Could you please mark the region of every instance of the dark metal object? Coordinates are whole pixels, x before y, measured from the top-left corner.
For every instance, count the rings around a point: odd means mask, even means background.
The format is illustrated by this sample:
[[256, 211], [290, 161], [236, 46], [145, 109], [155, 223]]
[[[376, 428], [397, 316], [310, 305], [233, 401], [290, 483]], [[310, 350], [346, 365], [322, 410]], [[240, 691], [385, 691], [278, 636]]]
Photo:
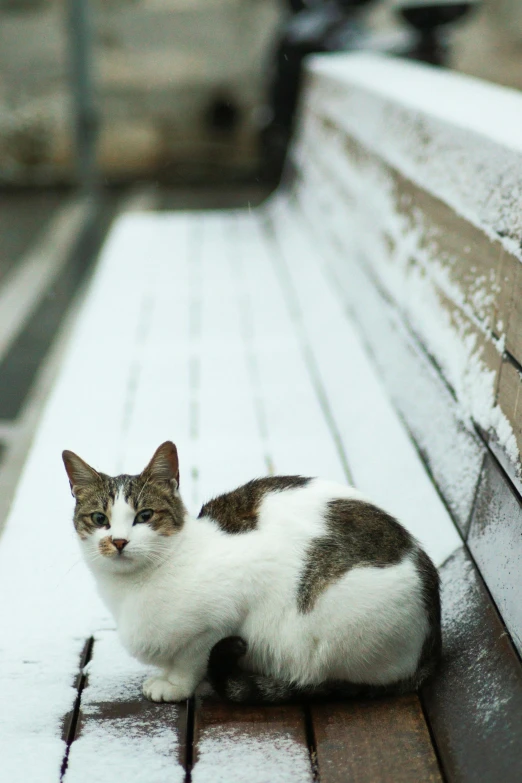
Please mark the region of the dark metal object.
[[84, 194], [96, 198], [100, 183], [96, 159], [99, 119], [95, 99], [92, 72], [92, 30], [89, 0], [68, 0], [69, 53], [71, 88], [73, 97], [75, 130], [75, 145], [78, 181]]
[[289, 143], [293, 133], [294, 120], [303, 78], [303, 60], [308, 54], [333, 51], [347, 51], [364, 48], [365, 29], [359, 18], [358, 9], [373, 0], [308, 0], [288, 0], [293, 14], [282, 29], [274, 55], [272, 69], [273, 74], [268, 87], [268, 101], [271, 111], [271, 118], [261, 133], [262, 158], [264, 162], [264, 173], [267, 179], [278, 180], [283, 168]]
[[477, 3], [470, 1], [463, 2], [439, 2], [426, 3], [410, 2], [402, 4], [398, 9], [399, 16], [412, 28], [417, 32], [417, 40], [410, 52], [404, 54], [409, 57], [434, 65], [445, 65], [448, 60], [448, 44], [446, 31], [449, 26], [467, 14]]
[[[286, 154], [294, 129], [294, 121], [303, 79], [303, 61], [306, 56], [313, 53], [341, 51], [372, 50], [376, 46], [359, 12], [361, 7], [369, 4], [373, 0], [288, 0], [293, 14], [284, 26], [274, 54], [272, 69], [273, 74], [269, 84], [268, 104], [271, 110], [271, 117], [261, 134], [262, 160], [266, 178], [275, 182], [279, 179], [285, 164]], [[462, 0], [456, 3], [445, 0], [427, 2], [408, 0], [398, 9], [401, 18], [411, 27], [411, 36], [402, 50], [392, 52], [400, 56], [438, 65], [446, 64], [448, 60], [447, 28], [470, 11], [476, 4], [476, 0]]]

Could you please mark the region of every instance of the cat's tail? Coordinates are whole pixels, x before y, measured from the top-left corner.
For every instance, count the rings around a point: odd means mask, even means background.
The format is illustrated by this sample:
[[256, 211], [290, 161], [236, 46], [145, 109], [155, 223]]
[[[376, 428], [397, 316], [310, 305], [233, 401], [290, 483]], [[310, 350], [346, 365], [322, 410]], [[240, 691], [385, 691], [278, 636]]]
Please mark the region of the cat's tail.
[[239, 665], [239, 659], [245, 655], [248, 648], [246, 643], [241, 637], [226, 637], [216, 644], [210, 653], [207, 676], [214, 690], [223, 698], [231, 702], [255, 705], [287, 703], [304, 699], [318, 699], [375, 698], [383, 696], [400, 695], [411, 692], [419, 686], [420, 682], [410, 679], [384, 686], [357, 684], [341, 681], [330, 682], [315, 686], [304, 686], [245, 671]]

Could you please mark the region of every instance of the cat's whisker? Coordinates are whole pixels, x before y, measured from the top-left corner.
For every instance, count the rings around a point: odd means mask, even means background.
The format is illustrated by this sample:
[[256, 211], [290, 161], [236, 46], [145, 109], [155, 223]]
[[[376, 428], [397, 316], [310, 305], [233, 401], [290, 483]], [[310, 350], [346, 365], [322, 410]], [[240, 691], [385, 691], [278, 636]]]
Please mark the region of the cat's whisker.
[[148, 552], [140, 552], [139, 555], [149, 562], [153, 564], [160, 564], [165, 561], [161, 556], [154, 553]]

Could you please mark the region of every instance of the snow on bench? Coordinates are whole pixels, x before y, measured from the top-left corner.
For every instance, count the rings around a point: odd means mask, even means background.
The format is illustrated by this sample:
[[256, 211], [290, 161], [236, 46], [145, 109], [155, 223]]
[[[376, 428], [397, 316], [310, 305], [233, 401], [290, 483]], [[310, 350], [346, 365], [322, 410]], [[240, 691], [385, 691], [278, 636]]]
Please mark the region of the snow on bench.
[[[364, 308], [374, 314], [376, 305], [363, 303], [364, 277], [372, 276], [384, 298], [394, 303], [428, 353], [435, 359], [458, 405], [461, 419], [474, 422], [490, 437], [491, 445], [515, 482], [519, 479], [519, 451], [522, 446], [522, 428], [516, 401], [519, 378], [514, 369], [522, 363], [522, 301], [520, 186], [522, 175], [522, 143], [518, 129], [522, 123], [522, 96], [514, 90], [486, 84], [472, 78], [406, 62], [361, 54], [350, 57], [314, 58], [302, 132], [294, 154], [304, 179], [297, 194], [309, 219], [318, 213], [329, 217], [313, 221], [325, 257], [348, 291], [358, 292], [351, 305], [369, 335], [371, 318], [364, 319]], [[460, 466], [436, 453], [443, 449], [433, 427], [425, 447], [448, 500], [461, 526], [465, 527], [476, 488], [473, 481], [452, 481], [450, 473]], [[462, 437], [459, 444], [468, 470], [479, 476], [483, 449], [475, 439]], [[415, 405], [415, 392], [404, 404]]]
[[[147, 760], [149, 780], [165, 780], [165, 770], [184, 776], [176, 734], [181, 708], [168, 706], [170, 732], [161, 727], [129, 735], [131, 704], [140, 698], [139, 666], [131, 662], [110, 633], [114, 623], [97, 598], [92, 581], [80, 557], [71, 521], [72, 502], [60, 458], [62, 448], [71, 448], [105, 471], [139, 471], [159, 442], [170, 436], [177, 442], [181, 461], [181, 488], [194, 513], [205, 498], [266, 472], [293, 472], [351, 480], [400, 516], [440, 564], [459, 546], [459, 537], [409, 438], [392, 407], [306, 236], [300, 215], [282, 199], [258, 212], [126, 215], [118, 220], [106, 245], [75, 328], [58, 379], [43, 416], [17, 492], [0, 550], [0, 583], [6, 600], [2, 609], [3, 644], [0, 686], [3, 709], [0, 728], [2, 769], [9, 781], [57, 781], [65, 750], [61, 719], [73, 710], [77, 692], [73, 686], [85, 640], [95, 636], [88, 686], [83, 689], [80, 734], [71, 747], [65, 781], [80, 781], [86, 769], [96, 770], [96, 781], [113, 780], [116, 768], [128, 772]], [[106, 703], [120, 703], [127, 716], [96, 723]], [[193, 780], [203, 779], [209, 741], [200, 743]], [[293, 779], [308, 779], [299, 766], [293, 765]], [[153, 705], [152, 723], [159, 721], [160, 708]]]
[[[472, 422], [481, 409], [471, 381], [475, 377], [482, 399], [492, 381], [484, 361], [503, 360], [492, 386], [507, 372], [501, 332], [516, 364], [516, 309], [501, 297], [503, 272], [517, 285], [513, 240], [519, 228], [506, 199], [485, 199], [483, 185], [459, 191], [458, 161], [474, 180], [480, 118], [475, 110], [467, 131], [460, 105], [466, 95], [488, 97], [501, 112], [496, 89], [411, 65], [357, 56], [320, 60], [314, 65], [296, 155], [300, 175], [291, 198], [282, 193], [255, 211], [125, 215], [117, 221], [104, 248], [23, 473], [0, 546], [0, 585], [3, 594], [0, 687], [0, 774], [11, 783], [59, 781], [62, 765], [66, 783], [83, 781], [88, 774], [101, 783], [123, 774], [129, 781], [182, 781], [189, 770], [195, 783], [244, 780], [244, 764], [252, 781], [311, 781], [318, 762], [322, 783], [338, 781], [352, 762], [372, 783], [382, 771], [391, 780], [441, 780], [418, 696], [376, 704], [240, 710], [206, 699], [180, 706], [146, 704], [139, 689], [146, 670], [124, 653], [80, 555], [71, 521], [72, 503], [60, 456], [63, 447], [73, 449], [106, 472], [139, 472], [159, 443], [170, 437], [179, 445], [182, 495], [194, 513], [209, 496], [266, 473], [310, 473], [353, 483], [403, 520], [442, 568], [444, 625], [448, 657], [440, 677], [421, 696], [447, 779], [517, 780], [522, 763], [515, 744], [522, 711], [521, 666], [451, 516], [466, 536], [473, 510], [471, 547], [481, 553], [480, 523], [489, 537], [489, 517], [499, 520], [490, 497], [501, 497], [499, 510], [518, 519], [517, 501]], [[512, 139], [494, 135], [487, 127], [496, 157], [483, 163], [490, 178], [497, 169], [507, 184], [518, 152]], [[449, 238], [458, 249], [461, 235], [472, 250], [467, 266], [447, 259]], [[440, 96], [448, 84], [453, 103], [431, 118], [430, 89]], [[437, 224], [431, 233], [418, 216], [422, 210]], [[498, 426], [492, 448], [509, 445]], [[488, 426], [504, 422], [490, 404]], [[482, 270], [480, 286], [471, 286], [474, 265]], [[466, 157], [469, 139], [475, 139], [471, 164]], [[514, 602], [507, 617], [516, 629]], [[496, 272], [487, 288], [489, 263]], [[456, 286], [463, 267], [465, 285]]]
[[[300, 132], [293, 154], [298, 175], [293, 198], [310, 230], [325, 271], [357, 326], [391, 400], [411, 435], [466, 543], [441, 569], [446, 663], [433, 686], [422, 695], [443, 768], [451, 779], [518, 780], [522, 774], [522, 754], [517, 750], [522, 708], [522, 676], [518, 654], [522, 653], [522, 606], [520, 600], [522, 500], [522, 409], [519, 403], [522, 386], [522, 226], [520, 209], [522, 98], [520, 93], [439, 69], [383, 57], [360, 54], [349, 56], [316, 57], [311, 64]], [[481, 579], [485, 579], [496, 606], [490, 601]]]

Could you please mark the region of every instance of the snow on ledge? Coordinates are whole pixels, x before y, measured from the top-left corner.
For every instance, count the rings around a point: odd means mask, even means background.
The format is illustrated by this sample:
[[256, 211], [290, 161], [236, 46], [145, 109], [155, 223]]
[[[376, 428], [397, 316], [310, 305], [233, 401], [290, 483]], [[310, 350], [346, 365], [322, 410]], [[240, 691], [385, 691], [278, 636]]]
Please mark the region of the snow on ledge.
[[502, 237], [506, 248], [521, 258], [522, 222], [522, 95], [515, 90], [486, 83], [474, 78], [413, 62], [385, 56], [356, 53], [314, 56], [307, 63], [313, 77], [307, 105], [324, 117], [329, 118], [368, 148], [378, 154], [407, 177], [446, 202], [458, 213], [491, 236]]

